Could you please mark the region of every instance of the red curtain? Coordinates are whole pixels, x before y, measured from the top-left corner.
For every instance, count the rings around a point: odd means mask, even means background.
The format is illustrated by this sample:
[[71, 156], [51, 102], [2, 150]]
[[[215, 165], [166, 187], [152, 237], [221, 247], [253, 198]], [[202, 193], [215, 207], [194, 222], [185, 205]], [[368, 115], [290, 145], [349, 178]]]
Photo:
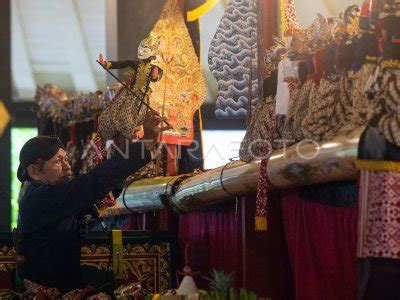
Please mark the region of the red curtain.
[[355, 208], [345, 208], [328, 206], [301, 198], [295, 190], [284, 191], [282, 202], [282, 207], [286, 237], [295, 284], [296, 299], [305, 299], [309, 300], [318, 299], [356, 299], [356, 252], [357, 216]]
[[268, 203], [268, 232], [255, 232], [255, 227], [254, 223], [256, 196], [246, 198], [246, 251], [246, 288], [256, 292], [259, 297], [277, 300], [285, 300], [294, 299], [294, 284], [286, 242], [282, 214], [281, 191], [275, 190], [269, 192]]
[[200, 288], [208, 288], [208, 283], [202, 277], [210, 272], [212, 268], [221, 269], [227, 272], [235, 271], [236, 275], [235, 288], [243, 287], [255, 292], [260, 298], [283, 299], [294, 299], [294, 286], [284, 232], [281, 205], [281, 194], [278, 190], [270, 194], [268, 217], [268, 232], [254, 232], [255, 195], [249, 196], [240, 200], [237, 213], [235, 207], [235, 200], [233, 199], [213, 209], [180, 216], [179, 231], [180, 248], [182, 254], [186, 241], [190, 242], [190, 265], [193, 271], [201, 271], [202, 274], [195, 279]]
[[218, 270], [224, 270], [225, 273], [236, 272], [236, 286], [241, 286], [241, 276], [240, 231], [240, 210], [236, 216], [236, 212], [234, 200], [215, 208], [180, 216], [179, 225], [179, 236], [181, 252], [183, 254], [186, 243], [189, 242], [189, 247], [190, 251], [189, 260], [192, 271], [198, 271], [202, 273], [194, 279], [199, 287], [208, 289], [209, 286], [208, 281], [204, 280], [204, 276], [209, 277], [210, 271], [214, 268]]

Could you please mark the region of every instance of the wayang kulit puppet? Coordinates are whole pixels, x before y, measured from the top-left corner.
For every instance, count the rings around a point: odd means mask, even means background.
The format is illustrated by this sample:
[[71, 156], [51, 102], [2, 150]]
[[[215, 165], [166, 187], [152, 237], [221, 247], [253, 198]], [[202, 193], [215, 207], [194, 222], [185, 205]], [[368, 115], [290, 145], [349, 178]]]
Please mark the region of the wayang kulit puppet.
[[[159, 44], [158, 39], [152, 35], [141, 42], [138, 49], [138, 56], [139, 60], [111, 61], [104, 60], [103, 56], [100, 53], [98, 62], [107, 70], [112, 69], [121, 69], [129, 67], [132, 74], [126, 83], [123, 83], [121, 87], [109, 105], [103, 110], [98, 119], [98, 131], [94, 141], [96, 148], [96, 153], [93, 157], [93, 165], [99, 164], [108, 155], [104, 144], [109, 140], [120, 138], [124, 138], [131, 140], [136, 137], [136, 133], [140, 125], [142, 125], [144, 118], [149, 108], [149, 98], [152, 91], [150, 87], [150, 82], [160, 81], [163, 71], [152, 63], [156, 56]], [[100, 203], [98, 203], [100, 207], [106, 207], [115, 205], [115, 201], [114, 197], [111, 193]]]
[[116, 69], [131, 68], [133, 74], [125, 85], [120, 89], [111, 103], [102, 113], [99, 117], [98, 131], [104, 140], [109, 140], [114, 138], [118, 134], [122, 135], [129, 140], [134, 136], [135, 130], [143, 122], [143, 118], [149, 108], [141, 102], [149, 103], [149, 98], [152, 91], [150, 87], [150, 82], [160, 81], [163, 71], [151, 63], [156, 57], [159, 42], [156, 37], [150, 36], [140, 43], [138, 51], [138, 57], [140, 61], [131, 60], [119, 61], [105, 61], [100, 54], [99, 61], [105, 69]]

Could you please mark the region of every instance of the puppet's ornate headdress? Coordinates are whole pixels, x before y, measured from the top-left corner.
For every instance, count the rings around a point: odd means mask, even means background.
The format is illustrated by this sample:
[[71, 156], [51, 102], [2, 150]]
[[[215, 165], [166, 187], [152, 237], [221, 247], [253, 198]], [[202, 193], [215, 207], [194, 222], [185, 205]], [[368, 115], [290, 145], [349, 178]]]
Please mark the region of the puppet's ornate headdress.
[[352, 5], [348, 7], [344, 13], [344, 20], [347, 26], [347, 33], [351, 36], [357, 36], [360, 32], [360, 14], [361, 10], [359, 6], [355, 5]]
[[155, 58], [157, 54], [159, 43], [159, 41], [157, 37], [151, 35], [145, 39], [140, 42], [138, 49], [138, 58], [141, 59], [148, 59], [153, 57]]

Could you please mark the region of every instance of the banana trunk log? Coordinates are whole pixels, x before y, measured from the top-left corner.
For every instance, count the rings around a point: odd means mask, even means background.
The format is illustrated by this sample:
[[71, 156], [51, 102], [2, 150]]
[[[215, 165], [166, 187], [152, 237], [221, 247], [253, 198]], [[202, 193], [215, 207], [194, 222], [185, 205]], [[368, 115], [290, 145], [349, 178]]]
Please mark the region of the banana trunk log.
[[[180, 213], [189, 213], [226, 200], [256, 192], [261, 161], [257, 160], [247, 164], [241, 161], [237, 161], [203, 173], [170, 177], [165, 177], [141, 180], [134, 182], [125, 189], [125, 205], [122, 200], [122, 195], [117, 200], [117, 205], [102, 212], [104, 217], [127, 214], [133, 211], [138, 212], [153, 211], [170, 208]], [[314, 142], [305, 140], [295, 145], [273, 152], [267, 163], [267, 176], [274, 188], [289, 188], [313, 184], [356, 179], [355, 162], [358, 150], [358, 142], [365, 127], [360, 127], [347, 136], [339, 136], [328, 142]]]

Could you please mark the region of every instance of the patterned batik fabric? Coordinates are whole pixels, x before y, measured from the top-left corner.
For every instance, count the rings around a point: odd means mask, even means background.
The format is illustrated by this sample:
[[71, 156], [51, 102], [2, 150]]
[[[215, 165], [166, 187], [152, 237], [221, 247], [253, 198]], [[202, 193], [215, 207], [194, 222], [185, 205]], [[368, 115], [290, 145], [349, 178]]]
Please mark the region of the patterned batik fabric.
[[384, 135], [386, 139], [397, 146], [400, 146], [400, 67], [394, 68], [390, 68], [390, 60], [388, 61], [381, 61], [376, 67], [374, 71], [371, 75], [365, 86], [364, 92], [368, 98], [368, 114], [367, 118], [369, 127], [377, 127], [380, 132]]
[[[154, 66], [149, 63], [142, 62], [139, 65], [136, 77], [131, 78], [127, 84], [121, 88], [113, 99], [100, 115], [98, 119], [98, 131], [104, 139], [104, 141], [111, 140], [118, 134], [120, 134], [129, 139], [133, 137], [138, 126], [142, 124], [148, 109], [142, 102], [149, 103], [149, 95], [151, 94], [151, 90], [149, 87], [150, 77], [153, 71]], [[133, 87], [129, 89], [126, 88], [132, 86], [132, 83], [134, 83]]]
[[368, 120], [369, 113], [368, 112], [369, 109], [368, 100], [366, 96], [365, 89], [366, 83], [371, 75], [372, 75], [374, 71], [376, 66], [373, 64], [367, 63], [362, 66], [362, 68], [352, 76], [353, 80], [353, 87], [351, 90], [351, 98], [353, 103], [354, 113], [354, 120], [361, 124], [365, 124]]
[[286, 142], [286, 145], [291, 145], [302, 140], [304, 137], [302, 133], [301, 126], [302, 122], [308, 114], [310, 99], [315, 95], [317, 90], [316, 85], [313, 80], [308, 80], [298, 89], [294, 90], [290, 100], [288, 114], [284, 126], [283, 134], [283, 138]]
[[382, 89], [382, 93], [379, 97], [380, 101], [385, 103], [384, 106], [386, 113], [382, 115], [378, 123], [378, 129], [389, 141], [397, 146], [400, 146], [400, 70], [385, 70], [382, 76], [382, 81], [381, 85]]
[[281, 149], [285, 147], [285, 145], [286, 141], [283, 141], [283, 133], [284, 127], [286, 120], [286, 115], [276, 115], [275, 118], [275, 128], [273, 132], [273, 137], [274, 143], [271, 145], [273, 145], [273, 149]]
[[61, 299], [61, 294], [59, 290], [55, 288], [49, 288], [35, 283], [29, 280], [25, 279], [24, 278], [23, 283], [23, 284], [26, 290], [26, 293], [30, 295], [34, 295], [33, 299], [48, 299], [50, 300]]
[[270, 140], [271, 135], [270, 131], [275, 129], [275, 100], [271, 97], [266, 98], [258, 103], [255, 109], [249, 126], [247, 129], [246, 134], [240, 145], [239, 156], [241, 160], [247, 163], [255, 159], [259, 159], [263, 157], [264, 153], [264, 145], [267, 143], [271, 143], [274, 141]]
[[353, 112], [353, 106], [350, 92], [352, 87], [352, 79], [346, 78], [342, 78], [330, 78], [321, 80], [316, 94], [311, 101], [307, 115], [302, 122], [301, 130], [305, 138], [317, 141], [328, 141], [335, 137], [343, 127], [346, 127], [345, 133], [353, 130], [359, 126], [352, 124], [348, 126], [352, 118]]
[[365, 170], [360, 170], [359, 195], [359, 210], [358, 235], [357, 256], [361, 258], [373, 257], [380, 258], [387, 258], [400, 259], [400, 173], [394, 172], [381, 172]]
[[293, 97], [295, 92], [300, 88], [301, 84], [300, 80], [298, 78], [292, 77], [286, 77], [284, 80], [288, 85], [289, 90], [291, 99]]

